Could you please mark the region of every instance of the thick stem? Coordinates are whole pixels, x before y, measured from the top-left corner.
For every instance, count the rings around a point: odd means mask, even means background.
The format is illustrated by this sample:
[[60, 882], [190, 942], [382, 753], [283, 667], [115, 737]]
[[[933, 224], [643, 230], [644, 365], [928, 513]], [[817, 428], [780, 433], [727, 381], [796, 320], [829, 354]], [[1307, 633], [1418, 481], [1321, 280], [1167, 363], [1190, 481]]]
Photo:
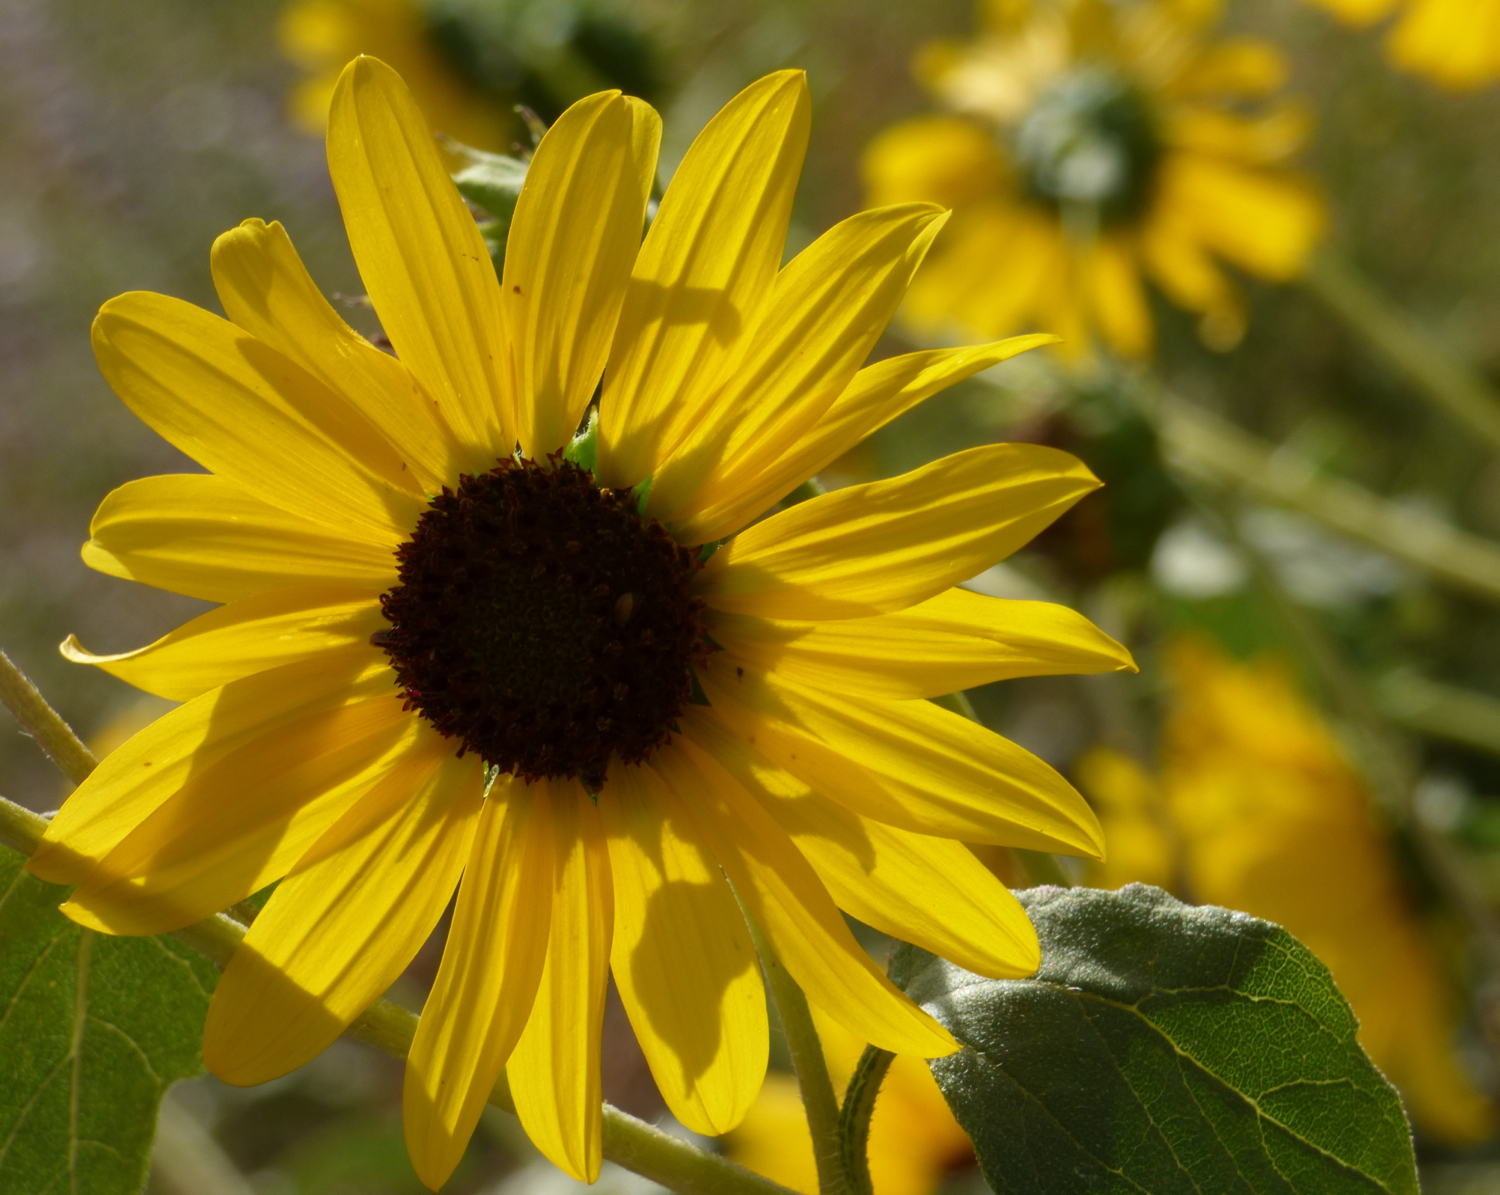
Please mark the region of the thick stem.
[[0, 650], [0, 703], [5, 705], [27, 733], [74, 784], [79, 784], [92, 772], [97, 763], [93, 754], [42, 697], [38, 690], [4, 652]]
[[839, 1132], [843, 1168], [851, 1195], [874, 1195], [868, 1160], [868, 1142], [872, 1117], [880, 1087], [895, 1057], [893, 1053], [868, 1045], [856, 1065], [846, 1092], [840, 1115]]
[[1163, 396], [1155, 415], [1169, 461], [1188, 475], [1218, 487], [1240, 487], [1257, 499], [1298, 510], [1336, 531], [1362, 541], [1439, 579], [1490, 601], [1500, 601], [1500, 545], [1458, 529], [1441, 519], [1385, 500], [1352, 482], [1320, 475], [1314, 467], [1278, 452], [1269, 444], [1209, 412], [1184, 401]]
[[1483, 377], [1336, 255], [1325, 249], [1312, 258], [1303, 276], [1304, 284], [1378, 355], [1407, 379], [1427, 400], [1480, 437], [1493, 450], [1500, 451], [1500, 398]]
[[[683, 1195], [792, 1195], [796, 1194], [722, 1157], [684, 1143], [606, 1104], [603, 1110], [603, 1157]], [[92, 755], [19, 670], [0, 652], [0, 682], [7, 707], [17, 712], [10, 695], [18, 692], [25, 715], [15, 714], [26, 728], [41, 727], [47, 738], [31, 731], [59, 766], [68, 771], [62, 760], [70, 758], [80, 781], [95, 764]], [[354, 1020], [345, 1035], [404, 1059], [415, 1036], [418, 1015], [382, 998]], [[247, 932], [243, 924], [223, 912], [177, 931], [174, 936], [221, 966], [226, 965]], [[30, 857], [48, 827], [46, 818], [0, 796], [0, 842]], [[506, 1076], [502, 1073], [488, 1101], [507, 1112], [515, 1112]], [[47, 744], [59, 746], [57, 755]]]
[[839, 1109], [819, 1037], [805, 996], [773, 951], [753, 918], [747, 918], [781, 1019], [794, 1069], [796, 1073], [813, 1145], [820, 1195], [847, 1195], [848, 1185], [843, 1171], [839, 1129]]

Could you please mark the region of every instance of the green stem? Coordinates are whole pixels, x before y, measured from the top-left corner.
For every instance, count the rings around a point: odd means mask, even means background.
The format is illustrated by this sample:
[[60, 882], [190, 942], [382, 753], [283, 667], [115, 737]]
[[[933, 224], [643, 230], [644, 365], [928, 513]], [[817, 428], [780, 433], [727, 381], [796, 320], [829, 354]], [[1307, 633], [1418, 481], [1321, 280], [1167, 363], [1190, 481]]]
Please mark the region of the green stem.
[[[698, 1150], [605, 1103], [603, 1111], [603, 1157], [683, 1195], [795, 1195], [791, 1191], [720, 1156]], [[9, 659], [0, 654], [0, 680], [7, 707], [13, 709], [11, 693], [19, 693], [26, 716], [15, 714], [26, 728], [40, 727], [46, 736], [31, 731], [53, 760], [67, 771], [61, 759], [71, 759], [75, 768], [87, 761], [79, 780], [93, 767], [93, 756]], [[345, 1034], [401, 1059], [408, 1054], [418, 1022], [417, 1014], [381, 998], [354, 1020]], [[219, 912], [172, 935], [221, 966], [225, 966], [247, 933], [245, 925]], [[48, 819], [0, 796], [0, 842], [30, 857], [46, 831]], [[502, 1073], [488, 1101], [506, 1112], [515, 1112], [506, 1076]], [[48, 744], [59, 747], [57, 755]]]
[[1381, 713], [1399, 726], [1422, 735], [1461, 744], [1494, 755], [1500, 755], [1500, 699], [1489, 695], [1433, 681], [1405, 669], [1386, 675], [1375, 687], [1374, 696]]
[[[1010, 851], [1020, 863], [1030, 880], [1035, 884], [1068, 887], [1074, 886], [1056, 857], [1046, 852], [1010, 847]], [[983, 724], [966, 692], [959, 691], [931, 699], [934, 703], [977, 723]]]
[[873, 1195], [873, 1186], [868, 1164], [868, 1141], [873, 1113], [881, 1085], [895, 1057], [893, 1053], [868, 1045], [857, 1063], [846, 1092], [840, 1115], [839, 1134], [843, 1169], [851, 1195]]
[[35, 686], [4, 652], [0, 650], [0, 703], [5, 705], [27, 733], [75, 785], [81, 783], [93, 770], [97, 763], [93, 754], [45, 700]]
[[794, 1069], [796, 1073], [811, 1137], [821, 1195], [847, 1195], [848, 1186], [842, 1165], [842, 1153], [839, 1131], [839, 1109], [819, 1037], [804, 994], [777, 957], [753, 918], [747, 918], [782, 1023]]
[[1486, 441], [1492, 450], [1500, 451], [1500, 398], [1483, 377], [1335, 254], [1325, 249], [1311, 259], [1302, 279], [1307, 288], [1392, 367], [1405, 377], [1427, 400]]
[[1256, 499], [1298, 510], [1334, 530], [1364, 542], [1397, 559], [1489, 601], [1500, 601], [1500, 545], [1463, 531], [1438, 518], [1392, 503], [1349, 481], [1320, 475], [1313, 466], [1276, 451], [1273, 446], [1192, 404], [1163, 395], [1155, 414], [1168, 459], [1182, 472], [1218, 487], [1241, 487]]

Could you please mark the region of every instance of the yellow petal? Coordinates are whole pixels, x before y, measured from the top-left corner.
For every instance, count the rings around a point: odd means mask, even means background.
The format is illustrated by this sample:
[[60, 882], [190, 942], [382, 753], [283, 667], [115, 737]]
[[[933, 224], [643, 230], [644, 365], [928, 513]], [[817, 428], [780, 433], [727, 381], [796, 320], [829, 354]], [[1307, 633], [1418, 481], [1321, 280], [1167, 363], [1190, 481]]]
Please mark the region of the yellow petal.
[[398, 978], [436, 926], [462, 872], [481, 799], [483, 772], [479, 758], [456, 759], [453, 745], [433, 733], [320, 838], [276, 890], [226, 967], [210, 1002], [203, 1043], [205, 1064], [220, 1079], [241, 1086], [257, 1085], [286, 1073], [317, 1056]]
[[465, 448], [470, 469], [485, 470], [511, 451], [515, 433], [507, 414], [513, 402], [501, 369], [502, 340], [499, 289], [490, 257], [474, 220], [445, 171], [429, 127], [398, 75], [377, 59], [362, 56], [350, 63], [339, 79], [330, 110], [327, 143], [330, 170], [357, 266], [383, 327], [405, 366], [417, 377]]
[[823, 623], [787, 622], [714, 612], [708, 625], [715, 642], [736, 656], [782, 678], [814, 688], [881, 698], [907, 699], [935, 697], [1014, 677], [1135, 670], [1129, 652], [1076, 612], [1055, 603], [994, 599], [954, 588], [906, 610], [865, 618]]
[[408, 1150], [420, 1179], [434, 1191], [444, 1184], [461, 1159], [482, 1110], [531, 1013], [547, 953], [556, 864], [550, 809], [554, 787], [547, 782], [531, 785], [502, 776], [485, 799], [438, 975], [425, 1005], [407, 1063], [403, 1094], [403, 1116]]
[[741, 488], [812, 427], [852, 379], [890, 319], [947, 214], [932, 205], [912, 204], [860, 213], [836, 225], [791, 261], [776, 277], [761, 306], [712, 385], [712, 402], [703, 404], [681, 445], [656, 473], [647, 510], [656, 517], [675, 520], [679, 542], [704, 543], [693, 518], [722, 495]]
[[841, 909], [881, 932], [918, 945], [979, 974], [997, 978], [1019, 978], [1033, 974], [1040, 962], [1039, 940], [1025, 912], [1009, 891], [961, 842], [904, 831], [864, 817], [816, 795], [809, 786], [752, 750], [710, 715], [693, 708], [684, 715], [684, 729], [770, 812], [810, 863]]
[[637, 258], [612, 348], [602, 401], [598, 459], [601, 481], [610, 486], [633, 486], [652, 474], [692, 428], [711, 391], [707, 385], [747, 326], [780, 266], [791, 205], [808, 140], [810, 103], [802, 71], [781, 71], [760, 79], [725, 105], [696, 138], [673, 177]]
[[133, 829], [196, 776], [259, 737], [292, 727], [327, 711], [392, 693], [395, 684], [386, 656], [375, 648], [363, 646], [326, 652], [304, 661], [235, 681], [167, 713], [106, 757], [61, 807], [27, 865], [30, 872], [51, 883], [77, 884]]
[[1099, 240], [1079, 265], [1094, 319], [1108, 344], [1116, 353], [1127, 358], [1143, 358], [1151, 352], [1154, 333], [1153, 321], [1137, 264], [1134, 246], [1118, 236]]
[[655, 773], [643, 767], [615, 766], [598, 804], [608, 837], [616, 920], [611, 959], [616, 985], [661, 1093], [675, 1117], [692, 1131], [711, 1136], [725, 1133], [741, 1121], [760, 1088], [768, 1058], [768, 1027], [763, 981], [742, 913], [714, 858], [703, 850], [692, 830], [667, 814], [671, 803]]
[[376, 348], [348, 326], [318, 290], [281, 225], [251, 219], [216, 239], [211, 257], [215, 287], [228, 317], [238, 326], [284, 355], [366, 414], [372, 423], [385, 431], [424, 492], [435, 493], [460, 472], [459, 446], [437, 407], [403, 363]]
[[817, 422], [736, 492], [718, 497], [693, 522], [693, 534], [701, 535], [704, 543], [720, 539], [747, 525], [767, 508], [891, 420], [942, 389], [1032, 348], [1056, 342], [1050, 335], [1030, 335], [979, 346], [922, 351], [888, 359], [861, 370]]
[[1162, 205], [1176, 211], [1183, 227], [1190, 230], [1201, 245], [1256, 275], [1275, 281], [1285, 281], [1297, 276], [1325, 230], [1325, 216], [1321, 199], [1311, 184], [1297, 176], [1245, 166], [1200, 155], [1173, 154], [1161, 173]]
[[893, 1052], [938, 1058], [958, 1049], [949, 1033], [900, 993], [856, 942], [815, 872], [772, 816], [687, 733], [653, 758], [652, 766], [664, 782], [673, 807], [671, 817], [696, 828], [698, 838], [717, 859], [784, 966], [814, 1004], [864, 1039]]
[[61, 646], [63, 656], [74, 662], [94, 665], [136, 687], [173, 701], [183, 702], [242, 677], [300, 660], [319, 652], [369, 642], [371, 634], [390, 626], [381, 613], [377, 592], [354, 587], [321, 585], [278, 590], [241, 600], [193, 619], [154, 643], [131, 652], [100, 656], [86, 652], [71, 635]]
[[260, 501], [230, 481], [208, 474], [152, 476], [127, 483], [107, 495], [91, 522], [91, 539], [81, 551], [85, 563], [101, 572], [211, 601], [230, 602], [276, 589], [322, 582], [385, 590], [396, 582], [396, 562], [391, 547], [345, 536]]
[[638, 152], [654, 161], [659, 128], [641, 118], [643, 145], [635, 145], [637, 114], [651, 112], [643, 104], [633, 107], [617, 92], [603, 92], [575, 102], [548, 130], [532, 159], [509, 231], [501, 290], [510, 374], [517, 399], [517, 434], [525, 454], [537, 460], [566, 446], [577, 428], [603, 370], [642, 234], [646, 201]]
[[1014, 552], [1100, 483], [1077, 458], [1051, 448], [1027, 444], [999, 444], [958, 453], [893, 479], [851, 487], [814, 498], [773, 516], [744, 531], [715, 554], [700, 575], [698, 591], [714, 609], [795, 620], [856, 618], [909, 607], [977, 574]]
[[930, 336], [991, 338], [1022, 330], [1046, 331], [1061, 336], [1074, 334], [1072, 329], [1056, 325], [1045, 299], [1065, 267], [1065, 248], [1056, 221], [1007, 199], [994, 199], [956, 212], [936, 250], [911, 286], [901, 315], [906, 323]]
[[915, 832], [968, 841], [1103, 857], [1103, 838], [1096, 817], [1081, 796], [1056, 771], [1030, 753], [976, 723], [925, 701], [886, 701], [843, 696], [761, 675], [748, 667], [731, 675], [726, 668], [705, 668], [699, 677], [718, 717], [760, 753], [809, 784], [818, 793], [862, 815]]
[[91, 871], [62, 910], [85, 928], [120, 934], [155, 934], [176, 930], [250, 895], [283, 876], [338, 818], [435, 732], [413, 714], [403, 711], [401, 696], [385, 696], [312, 714], [289, 726], [256, 737], [208, 765], [199, 760], [186, 782], [128, 833]]
[[550, 933], [545, 966], [529, 1020], [511, 1056], [508, 1069], [517, 1113], [532, 1143], [559, 1168], [580, 1181], [594, 1182], [600, 1173], [602, 1140], [601, 1039], [613, 917], [608, 850], [594, 805], [575, 781], [552, 782], [555, 867]]
[[1392, 61], [1403, 68], [1424, 74], [1441, 85], [1454, 90], [1473, 89], [1500, 79], [1500, 7], [1492, 0], [1413, 0], [1387, 39], [1387, 52]]
[[979, 122], [955, 116], [935, 116], [903, 121], [886, 128], [871, 141], [861, 160], [861, 172], [866, 188], [866, 205], [874, 207], [907, 202], [930, 202], [954, 209], [981, 198], [1004, 185], [1005, 169], [995, 138]]
[[[1284, 86], [1289, 72], [1286, 56], [1275, 43], [1256, 37], [1238, 36], [1226, 38], [1204, 48], [1173, 83], [1172, 90], [1176, 96], [1200, 96], [1221, 99], [1226, 95], [1261, 97], [1270, 95]], [[1388, 4], [1390, 0], [1376, 0]]]
[[272, 506], [370, 543], [393, 546], [408, 533], [426, 505], [422, 492], [388, 440], [358, 411], [295, 363], [227, 321], [178, 299], [135, 291], [106, 302], [93, 325], [93, 346], [101, 371], [122, 400], [155, 431], [196, 461]]

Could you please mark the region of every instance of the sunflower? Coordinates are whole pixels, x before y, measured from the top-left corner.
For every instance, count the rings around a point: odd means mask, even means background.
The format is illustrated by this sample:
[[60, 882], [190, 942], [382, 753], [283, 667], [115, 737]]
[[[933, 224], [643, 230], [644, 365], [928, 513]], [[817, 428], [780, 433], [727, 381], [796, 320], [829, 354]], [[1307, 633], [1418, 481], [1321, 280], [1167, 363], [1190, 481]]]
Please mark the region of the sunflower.
[[1074, 359], [1087, 358], [1095, 338], [1126, 358], [1149, 355], [1155, 330], [1141, 278], [1148, 275], [1174, 303], [1200, 316], [1199, 330], [1207, 344], [1226, 349], [1238, 342], [1246, 325], [1243, 302], [1220, 261], [1276, 282], [1296, 277], [1323, 228], [1323, 210], [1314, 188], [1285, 164], [1307, 135], [1306, 115], [1292, 104], [1269, 102], [1286, 77], [1285, 61], [1272, 45], [1248, 38], [1209, 40], [1219, 5], [1212, 0], [990, 0], [980, 8], [983, 31], [969, 42], [932, 44], [918, 57], [918, 76], [949, 113], [909, 120], [886, 129], [869, 147], [862, 163], [871, 204], [933, 200], [955, 209], [950, 228], [911, 288], [904, 314], [915, 331], [926, 336], [1000, 335], [1025, 326], [1057, 333]]
[[517, 124], [508, 107], [456, 72], [416, 0], [291, 0], [281, 15], [278, 32], [283, 51], [306, 75], [293, 90], [289, 104], [293, 120], [307, 131], [321, 134], [327, 125], [331, 102], [343, 67], [356, 54], [372, 54], [394, 66], [410, 89], [423, 113], [434, 128], [478, 149], [503, 152], [512, 142]]
[[1400, 14], [1387, 38], [1387, 54], [1398, 67], [1425, 76], [1446, 87], [1457, 90], [1478, 88], [1500, 80], [1500, 0], [1311, 0], [1353, 25], [1369, 25], [1399, 10]]
[[447, 946], [407, 1063], [403, 1117], [416, 1171], [434, 1189], [450, 1175], [503, 1068], [530, 1138], [567, 1173], [592, 1180], [600, 1167], [600, 1035], [607, 974], [612, 973], [663, 1096], [683, 1124], [708, 1135], [732, 1128], [756, 1096], [767, 1064], [767, 1011], [743, 905], [810, 1000], [851, 1032], [900, 1054], [939, 1056], [956, 1048], [947, 1033], [897, 991], [852, 938], [839, 910], [990, 976], [1025, 976], [1038, 964], [1038, 942], [1022, 909], [962, 841], [1099, 855], [1098, 821], [1062, 777], [1017, 746], [923, 698], [1011, 676], [1131, 668], [1125, 650], [1065, 607], [983, 598], [953, 586], [1013, 551], [1098, 483], [1074, 457], [1036, 445], [985, 445], [896, 478], [832, 492], [756, 519], [865, 435], [936, 390], [1033, 345], [1037, 338], [911, 354], [861, 368], [944, 216], [917, 203], [854, 215], [778, 269], [810, 120], [802, 74], [769, 75], [728, 103], [693, 143], [641, 241], [661, 123], [650, 106], [609, 91], [578, 101], [546, 133], [521, 191], [499, 279], [408, 90], [384, 63], [360, 57], [342, 73], [329, 116], [329, 163], [357, 265], [397, 356], [384, 355], [346, 326], [316, 289], [280, 225], [249, 221], [216, 241], [211, 266], [227, 320], [170, 297], [135, 292], [107, 302], [93, 329], [101, 370], [132, 411], [210, 472], [143, 479], [109, 495], [83, 554], [96, 569], [224, 604], [138, 652], [94, 657], [70, 641], [64, 652], [182, 705], [120, 747], [62, 807], [29, 867], [48, 880], [79, 885], [63, 910], [82, 926], [124, 935], [168, 932], [281, 881], [223, 974], [204, 1030], [206, 1064], [231, 1084], [261, 1083], [312, 1059], [400, 974], [458, 890]]
[[1304, 698], [1291, 671], [1270, 658], [1245, 663], [1229, 659], [1213, 642], [1185, 638], [1170, 645], [1166, 660], [1175, 692], [1162, 737], [1162, 774], [1154, 777], [1128, 756], [1100, 747], [1084, 758], [1077, 775], [1099, 809], [1112, 846], [1110, 864], [1093, 868], [1092, 882], [1111, 888], [1139, 880], [1171, 888], [1198, 901], [1239, 909], [1286, 926], [1324, 961], [1359, 1017], [1361, 1045], [1399, 1088], [1418, 1126], [1449, 1145], [1464, 1146], [1488, 1138], [1495, 1129], [1495, 1109], [1466, 1075], [1454, 1049], [1455, 996], [1372, 811], [1371, 795], [1319, 713]]

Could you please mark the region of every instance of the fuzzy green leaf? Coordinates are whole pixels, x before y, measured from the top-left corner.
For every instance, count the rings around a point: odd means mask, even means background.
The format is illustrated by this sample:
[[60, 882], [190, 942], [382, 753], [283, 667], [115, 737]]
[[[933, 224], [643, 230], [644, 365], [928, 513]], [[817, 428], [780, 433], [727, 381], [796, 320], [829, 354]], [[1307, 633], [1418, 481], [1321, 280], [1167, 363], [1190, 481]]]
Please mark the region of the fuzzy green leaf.
[[203, 1073], [200, 1042], [209, 997], [219, 972], [212, 964], [171, 938], [120, 938], [84, 931], [57, 912], [69, 889], [40, 882], [23, 871], [21, 855], [0, 847], [0, 1195], [136, 1195], [145, 1184], [160, 1101], [172, 1083]]
[[965, 1048], [930, 1065], [957, 1119], [971, 1136], [987, 1182], [1002, 1195], [1166, 1195], [1212, 1192], [1216, 1195], [1418, 1195], [1412, 1140], [1397, 1094], [1356, 1043], [1357, 1022], [1323, 964], [1284, 929], [1241, 913], [1184, 905], [1158, 889], [1136, 884], [1116, 892], [1041, 888], [1019, 893], [1041, 937], [1043, 963], [1036, 977], [1018, 982], [983, 979], [913, 947], [900, 948], [891, 977], [950, 1030]]

